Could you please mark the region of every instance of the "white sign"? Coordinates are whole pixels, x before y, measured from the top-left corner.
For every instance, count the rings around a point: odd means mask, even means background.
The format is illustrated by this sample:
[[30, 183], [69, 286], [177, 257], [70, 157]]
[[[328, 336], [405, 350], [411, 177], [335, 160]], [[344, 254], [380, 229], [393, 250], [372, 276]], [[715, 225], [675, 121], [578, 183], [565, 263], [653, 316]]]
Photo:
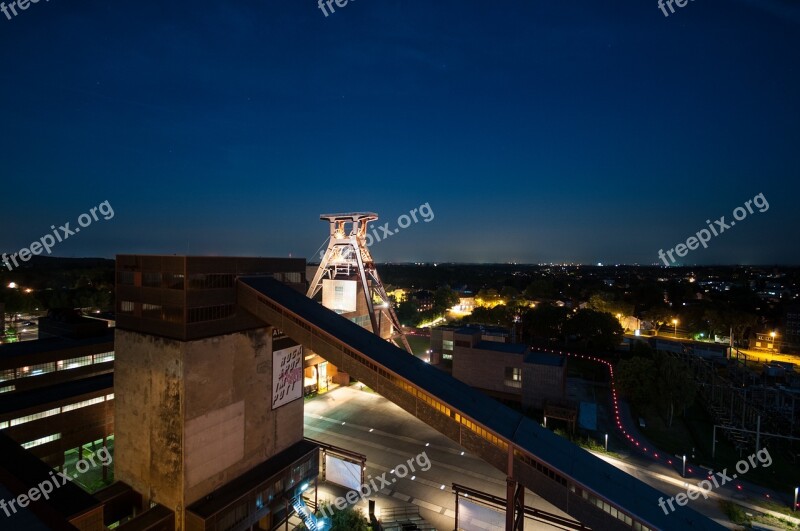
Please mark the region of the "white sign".
[[272, 410], [302, 397], [303, 389], [303, 349], [302, 344], [273, 352], [273, 377], [272, 400]]
[[347, 313], [348, 312], [353, 312], [357, 310], [357, 282], [348, 280], [335, 280], [325, 279], [323, 282], [323, 289], [322, 304], [327, 308], [335, 311]]

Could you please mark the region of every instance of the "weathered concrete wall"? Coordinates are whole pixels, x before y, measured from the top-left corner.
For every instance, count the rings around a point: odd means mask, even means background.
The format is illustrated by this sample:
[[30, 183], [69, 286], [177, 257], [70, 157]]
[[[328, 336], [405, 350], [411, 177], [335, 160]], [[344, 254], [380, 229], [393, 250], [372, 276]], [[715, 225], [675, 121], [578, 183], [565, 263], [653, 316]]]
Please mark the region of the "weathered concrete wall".
[[155, 500], [180, 514], [183, 503], [182, 444], [182, 344], [177, 341], [117, 329], [115, 345], [115, 477], [129, 484], [147, 500]]
[[505, 369], [509, 367], [522, 369], [523, 365], [522, 355], [462, 347], [456, 346], [453, 353], [453, 377], [473, 387], [492, 391], [520, 396], [522, 391], [518, 388], [505, 386]]
[[186, 429], [184, 433], [186, 458], [186, 503], [190, 504], [301, 439], [303, 435], [303, 401], [297, 400], [272, 411], [271, 406], [272, 374], [272, 329], [263, 329], [187, 343], [184, 366]]
[[271, 408], [273, 365], [271, 328], [255, 330], [189, 342], [179, 342], [117, 329], [115, 384], [117, 425], [115, 459], [117, 477], [142, 493], [146, 503], [152, 500], [172, 509], [176, 512], [176, 529], [183, 529], [183, 508], [303, 438], [303, 400], [298, 399], [275, 410]]

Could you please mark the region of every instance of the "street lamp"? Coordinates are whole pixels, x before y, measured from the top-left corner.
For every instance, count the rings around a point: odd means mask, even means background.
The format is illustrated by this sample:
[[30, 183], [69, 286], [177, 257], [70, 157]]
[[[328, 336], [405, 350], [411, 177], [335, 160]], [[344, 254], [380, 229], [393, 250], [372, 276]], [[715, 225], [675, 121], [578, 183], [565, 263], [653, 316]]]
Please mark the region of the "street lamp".
[[683, 461], [683, 477], [686, 477], [686, 457], [685, 453], [682, 457]]
[[674, 337], [677, 338], [677, 328], [678, 320], [673, 318], [672, 323], [674, 326]]
[[608, 452], [608, 433], [606, 433], [605, 436], [605, 452]]
[[794, 491], [794, 500], [793, 511], [795, 511], [797, 510], [798, 502], [798, 490], [800, 490], [800, 487], [796, 487]]

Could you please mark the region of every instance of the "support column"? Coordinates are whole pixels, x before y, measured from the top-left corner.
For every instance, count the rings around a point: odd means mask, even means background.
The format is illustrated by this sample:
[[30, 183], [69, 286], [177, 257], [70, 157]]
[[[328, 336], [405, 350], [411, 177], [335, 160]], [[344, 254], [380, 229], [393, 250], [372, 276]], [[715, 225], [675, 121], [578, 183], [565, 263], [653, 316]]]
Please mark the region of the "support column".
[[513, 531], [515, 528], [516, 488], [516, 482], [511, 477], [507, 477], [506, 511], [506, 531]]

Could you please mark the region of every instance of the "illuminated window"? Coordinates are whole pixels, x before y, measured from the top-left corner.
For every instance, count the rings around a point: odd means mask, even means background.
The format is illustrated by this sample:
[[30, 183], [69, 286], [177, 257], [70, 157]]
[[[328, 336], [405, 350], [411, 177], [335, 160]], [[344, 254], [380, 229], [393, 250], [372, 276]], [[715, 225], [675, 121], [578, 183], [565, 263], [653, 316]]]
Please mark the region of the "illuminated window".
[[105, 401], [105, 397], [101, 396], [93, 399], [87, 400], [73, 404], [67, 405], [62, 408], [62, 412], [66, 413], [66, 412], [81, 408], [86, 407]]
[[25, 377], [39, 376], [37, 375], [53, 372], [56, 370], [56, 365], [52, 362], [47, 363], [39, 364], [23, 367], [19, 371], [18, 377], [22, 378]]
[[28, 442], [22, 444], [23, 448], [27, 449], [42, 445], [53, 441], [61, 439], [61, 433], [55, 434]]
[[55, 408], [49, 410], [34, 414], [14, 419], [10, 421], [10, 426], [15, 426], [59, 414], [61, 409]]
[[114, 351], [112, 351], [94, 355], [94, 363], [102, 363], [110, 361], [114, 361], [115, 355]]

